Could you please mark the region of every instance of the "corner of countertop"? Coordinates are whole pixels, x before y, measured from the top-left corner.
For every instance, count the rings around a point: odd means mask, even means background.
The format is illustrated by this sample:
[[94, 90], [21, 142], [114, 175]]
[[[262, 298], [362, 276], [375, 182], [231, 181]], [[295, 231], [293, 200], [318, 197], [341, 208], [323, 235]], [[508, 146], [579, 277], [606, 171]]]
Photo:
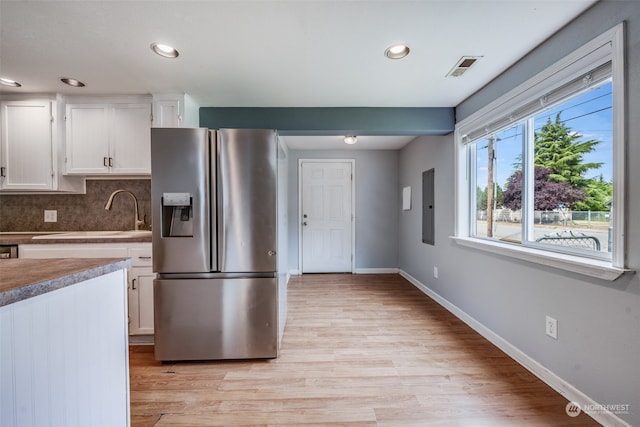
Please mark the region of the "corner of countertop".
[[[131, 267], [132, 263], [131, 258], [110, 258], [106, 259], [90, 258], [33, 259], [24, 259], [15, 258], [0, 261], [0, 270], [4, 270], [0, 276], [0, 307], [31, 298], [104, 275]], [[24, 271], [32, 273], [25, 276]]]

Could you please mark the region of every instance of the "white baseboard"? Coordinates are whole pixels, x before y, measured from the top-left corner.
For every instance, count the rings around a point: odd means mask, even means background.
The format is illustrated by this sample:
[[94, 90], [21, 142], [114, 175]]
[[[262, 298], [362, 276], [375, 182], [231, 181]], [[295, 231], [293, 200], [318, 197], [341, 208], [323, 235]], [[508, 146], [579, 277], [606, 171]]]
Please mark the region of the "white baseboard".
[[399, 269], [399, 274], [421, 291], [446, 309], [500, 349], [509, 356], [559, 393], [570, 401], [579, 404], [580, 408], [597, 408], [597, 412], [585, 412], [600, 424], [607, 426], [615, 426], [632, 427], [616, 415], [606, 409], [588, 396], [530, 357], [513, 345], [453, 304], [404, 271]]
[[356, 268], [355, 270], [355, 274], [395, 274], [399, 273], [399, 269], [397, 268]]
[[[397, 274], [401, 271], [397, 268], [356, 268], [353, 274]], [[293, 269], [289, 271], [289, 276], [299, 275], [303, 274], [297, 269]]]

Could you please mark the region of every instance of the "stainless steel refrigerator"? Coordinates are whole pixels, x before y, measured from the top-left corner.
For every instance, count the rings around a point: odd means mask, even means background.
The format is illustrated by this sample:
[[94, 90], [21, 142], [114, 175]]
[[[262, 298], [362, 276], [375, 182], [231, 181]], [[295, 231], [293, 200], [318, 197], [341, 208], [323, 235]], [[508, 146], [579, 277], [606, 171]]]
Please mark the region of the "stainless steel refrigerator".
[[151, 132], [153, 240], [153, 268], [157, 275], [154, 286], [155, 358], [162, 361], [262, 358], [275, 358], [278, 353], [277, 243], [277, 135], [275, 130], [155, 128]]

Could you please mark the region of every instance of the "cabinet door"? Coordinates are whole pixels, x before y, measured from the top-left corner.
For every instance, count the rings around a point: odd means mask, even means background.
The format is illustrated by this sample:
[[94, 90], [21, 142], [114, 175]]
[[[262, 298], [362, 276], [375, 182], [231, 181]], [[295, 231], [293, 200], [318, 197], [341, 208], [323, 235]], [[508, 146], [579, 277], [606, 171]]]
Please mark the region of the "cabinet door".
[[171, 100], [155, 101], [154, 104], [153, 123], [153, 127], [168, 128], [182, 127], [182, 118], [180, 110], [180, 101], [176, 99], [177, 100]]
[[134, 268], [129, 269], [129, 333], [132, 335], [145, 335], [154, 333], [154, 313], [153, 290], [153, 282], [155, 275], [150, 268]]
[[104, 104], [69, 104], [66, 108], [66, 172], [70, 174], [104, 174], [109, 172], [109, 107]]
[[13, 190], [48, 190], [53, 189], [54, 182], [53, 175], [52, 105], [50, 100], [40, 101], [6, 101], [1, 103], [1, 126], [2, 130], [0, 156], [0, 189]]
[[110, 172], [121, 174], [150, 174], [151, 170], [150, 159], [151, 104], [115, 104], [113, 110], [113, 116], [111, 146], [112, 167]]

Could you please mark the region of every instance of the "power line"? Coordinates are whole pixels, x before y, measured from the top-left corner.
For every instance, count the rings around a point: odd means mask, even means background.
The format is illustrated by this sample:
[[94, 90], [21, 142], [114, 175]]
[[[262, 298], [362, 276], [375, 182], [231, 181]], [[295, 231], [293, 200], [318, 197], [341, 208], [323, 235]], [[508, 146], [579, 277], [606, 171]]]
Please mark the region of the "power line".
[[[547, 111], [547, 119], [550, 119], [552, 114], [558, 115], [577, 107], [597, 100], [598, 99], [611, 95], [612, 91], [598, 96], [567, 107], [567, 108], [554, 111], [552, 110]], [[582, 114], [564, 119], [560, 119], [560, 123], [565, 124], [568, 122], [612, 109], [612, 105]], [[501, 136], [501, 140], [515, 139], [522, 136], [522, 132], [516, 130], [516, 134]], [[522, 129], [522, 122], [502, 131], [500, 132], [505, 132], [511, 129]], [[545, 117], [544, 113], [534, 116], [534, 119], [539, 119]], [[534, 131], [538, 131], [545, 125], [542, 125], [534, 128]], [[484, 146], [480, 148], [487, 148]], [[594, 131], [592, 128], [590, 131]]]
[[561, 120], [561, 123], [565, 124], [564, 123], [594, 114], [604, 111], [613, 109], [612, 108], [612, 106], [609, 106], [604, 108], [587, 113], [580, 115], [572, 117], [572, 118]]

